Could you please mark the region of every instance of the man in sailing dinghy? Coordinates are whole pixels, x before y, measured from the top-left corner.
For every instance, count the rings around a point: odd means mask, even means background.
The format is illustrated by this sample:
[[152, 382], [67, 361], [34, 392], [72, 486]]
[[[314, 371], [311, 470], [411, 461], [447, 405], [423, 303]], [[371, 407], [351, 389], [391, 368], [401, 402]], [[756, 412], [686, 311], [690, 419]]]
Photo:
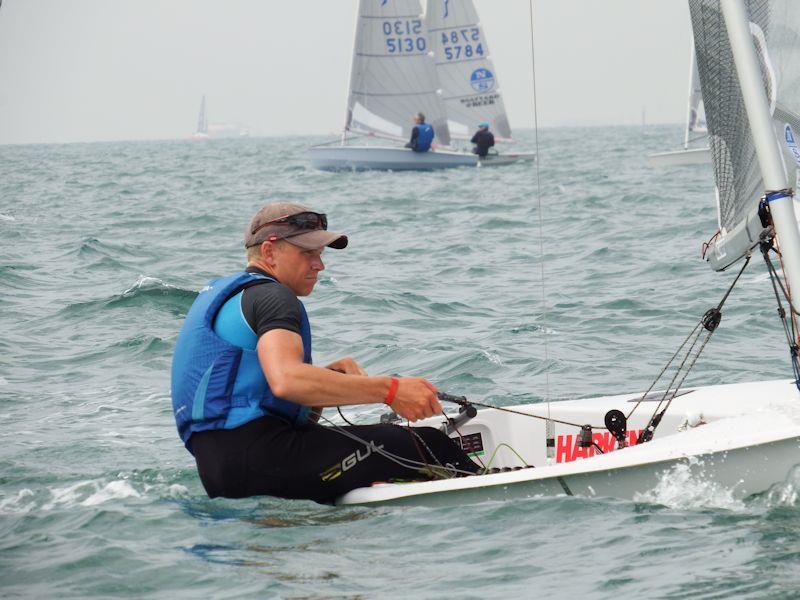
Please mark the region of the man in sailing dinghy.
[[371, 377], [351, 358], [342, 358], [323, 368], [312, 365], [310, 324], [300, 297], [310, 295], [324, 266], [321, 254], [326, 247], [342, 249], [349, 243], [346, 235], [327, 231], [327, 217], [299, 204], [271, 203], [257, 212], [244, 233], [248, 264], [244, 271], [210, 281], [201, 291], [189, 311], [177, 341], [172, 366], [172, 403], [180, 437], [196, 460], [200, 477], [208, 496], [240, 497], [266, 495], [329, 502], [352, 489], [391, 479], [429, 479], [423, 467], [442, 467], [454, 473], [474, 473], [478, 467], [445, 435], [434, 428], [409, 428], [388, 424], [360, 426], [322, 426], [316, 422], [323, 408], [385, 402], [401, 417], [414, 421], [442, 412], [434, 385], [422, 378]]
[[488, 154], [489, 148], [494, 146], [495, 143], [494, 136], [489, 130], [489, 123], [485, 121], [478, 124], [478, 130], [471, 139], [471, 143], [475, 144], [472, 152], [482, 158], [486, 157]]
[[413, 127], [410, 140], [405, 146], [416, 152], [427, 152], [431, 147], [435, 133], [433, 127], [425, 122], [425, 115], [419, 111], [414, 117], [415, 126]]

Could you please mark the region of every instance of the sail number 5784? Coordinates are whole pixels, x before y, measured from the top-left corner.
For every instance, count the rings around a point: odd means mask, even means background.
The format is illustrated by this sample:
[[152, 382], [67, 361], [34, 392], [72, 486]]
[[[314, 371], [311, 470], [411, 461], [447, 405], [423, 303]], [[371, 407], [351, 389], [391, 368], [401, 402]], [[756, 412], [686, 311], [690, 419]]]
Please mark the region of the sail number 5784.
[[480, 38], [480, 30], [477, 26], [470, 28], [462, 28], [442, 31], [440, 35], [445, 58], [449, 61], [484, 56], [484, 50]]

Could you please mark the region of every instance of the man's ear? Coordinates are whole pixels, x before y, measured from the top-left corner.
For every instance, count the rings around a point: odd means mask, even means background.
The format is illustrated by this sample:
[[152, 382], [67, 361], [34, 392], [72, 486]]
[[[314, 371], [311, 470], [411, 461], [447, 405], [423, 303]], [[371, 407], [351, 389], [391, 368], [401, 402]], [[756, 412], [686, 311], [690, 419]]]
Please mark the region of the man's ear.
[[271, 267], [274, 267], [276, 263], [276, 253], [277, 245], [275, 241], [267, 240], [261, 244], [260, 249], [260, 256], [262, 261], [267, 265]]

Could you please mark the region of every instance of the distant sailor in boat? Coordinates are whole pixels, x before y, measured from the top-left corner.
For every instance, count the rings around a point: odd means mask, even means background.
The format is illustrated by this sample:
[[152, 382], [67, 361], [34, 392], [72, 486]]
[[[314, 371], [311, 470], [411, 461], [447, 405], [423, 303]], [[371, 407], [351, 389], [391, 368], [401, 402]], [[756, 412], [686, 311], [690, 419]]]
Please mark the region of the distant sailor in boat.
[[487, 157], [489, 149], [495, 145], [494, 135], [489, 130], [489, 123], [485, 121], [478, 124], [478, 130], [471, 139], [471, 143], [476, 144], [473, 148], [473, 153], [481, 157]]
[[433, 127], [425, 122], [425, 115], [419, 111], [414, 117], [415, 126], [413, 127], [410, 140], [405, 146], [416, 152], [427, 152], [431, 147], [435, 133]]
[[348, 236], [327, 230], [327, 217], [299, 204], [271, 203], [258, 210], [243, 235], [248, 264], [243, 271], [212, 280], [198, 293], [178, 337], [172, 363], [172, 404], [180, 438], [194, 456], [203, 486], [210, 497], [241, 497], [265, 495], [329, 502], [350, 490], [390, 479], [429, 479], [429, 475], [408, 464], [439, 464], [474, 473], [478, 467], [444, 434], [433, 428], [407, 428], [390, 424], [337, 427], [317, 424], [323, 407], [385, 403], [401, 417], [413, 421], [442, 413], [434, 385], [422, 378], [370, 376], [349, 356], [322, 367], [312, 365], [310, 323], [300, 297], [310, 295], [324, 266], [322, 256], [324, 248], [345, 249]]

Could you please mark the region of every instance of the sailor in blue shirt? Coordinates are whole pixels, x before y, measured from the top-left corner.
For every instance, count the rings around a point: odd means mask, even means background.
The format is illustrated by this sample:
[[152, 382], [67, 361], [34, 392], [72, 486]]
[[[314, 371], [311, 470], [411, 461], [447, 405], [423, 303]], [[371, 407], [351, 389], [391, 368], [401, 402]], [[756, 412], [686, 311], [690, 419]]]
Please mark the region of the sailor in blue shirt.
[[416, 152], [427, 152], [431, 147], [435, 133], [433, 127], [425, 122], [425, 115], [421, 112], [414, 115], [414, 120], [415, 124], [412, 130], [410, 141], [404, 146]]
[[347, 246], [348, 236], [327, 230], [327, 217], [299, 204], [272, 203], [257, 212], [245, 231], [248, 266], [244, 271], [210, 281], [198, 295], [188, 313], [176, 343], [172, 368], [172, 404], [179, 435], [195, 458], [202, 483], [209, 496], [239, 497], [265, 495], [330, 502], [349, 490], [392, 479], [426, 479], [430, 475], [396, 459], [397, 455], [419, 463], [450, 464], [456, 472], [474, 472], [478, 469], [463, 451], [437, 429], [417, 427], [413, 434], [403, 427], [388, 424], [339, 427], [323, 426], [316, 422], [324, 407], [385, 402], [401, 417], [415, 421], [441, 412], [434, 385], [422, 378], [370, 376], [349, 356], [322, 367], [313, 365], [311, 327], [301, 298], [311, 293], [324, 266], [322, 254], [326, 247], [341, 249]]

